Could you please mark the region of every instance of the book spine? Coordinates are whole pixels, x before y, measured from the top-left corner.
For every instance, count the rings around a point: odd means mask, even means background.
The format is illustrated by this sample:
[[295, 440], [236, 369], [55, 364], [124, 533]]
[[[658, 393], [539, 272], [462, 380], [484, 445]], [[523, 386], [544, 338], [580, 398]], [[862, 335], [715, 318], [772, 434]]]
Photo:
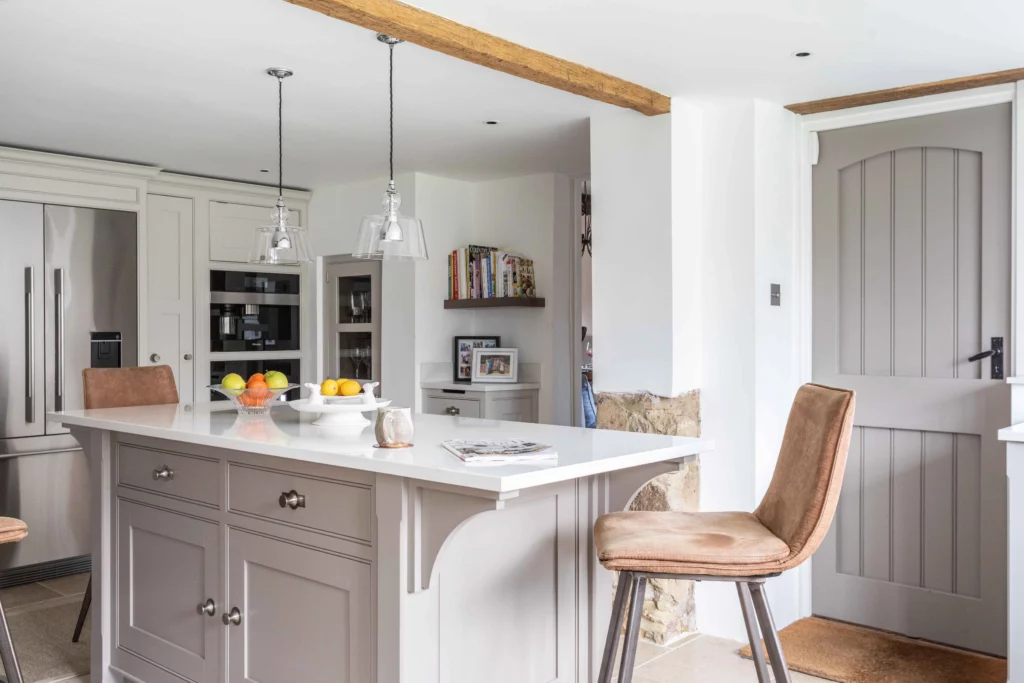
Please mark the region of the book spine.
[[453, 281], [453, 260], [450, 253], [447, 257], [448, 279], [447, 288], [447, 298], [450, 300], [454, 298]]

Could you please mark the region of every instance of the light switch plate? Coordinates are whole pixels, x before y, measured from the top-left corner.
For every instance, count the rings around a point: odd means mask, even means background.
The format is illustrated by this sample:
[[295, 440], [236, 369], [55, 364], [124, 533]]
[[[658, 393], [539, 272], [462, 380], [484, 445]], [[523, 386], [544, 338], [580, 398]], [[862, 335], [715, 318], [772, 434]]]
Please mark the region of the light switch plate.
[[771, 284], [770, 301], [770, 306], [781, 306], [781, 285], [777, 284]]

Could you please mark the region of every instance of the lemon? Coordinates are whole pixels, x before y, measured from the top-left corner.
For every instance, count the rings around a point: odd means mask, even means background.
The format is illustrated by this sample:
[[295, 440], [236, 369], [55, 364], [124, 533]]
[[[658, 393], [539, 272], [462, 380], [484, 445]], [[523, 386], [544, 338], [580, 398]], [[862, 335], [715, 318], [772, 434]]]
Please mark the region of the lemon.
[[343, 396], [356, 396], [361, 390], [361, 386], [358, 382], [350, 380], [346, 380], [339, 386], [339, 393]]
[[327, 379], [321, 385], [320, 391], [322, 396], [332, 397], [337, 395], [339, 390], [338, 384], [335, 380]]
[[246, 388], [246, 382], [241, 376], [236, 373], [231, 373], [224, 376], [221, 383], [221, 386], [226, 389], [242, 389]]
[[346, 379], [348, 378], [337, 378], [339, 379], [335, 380], [339, 387], [350, 380]]

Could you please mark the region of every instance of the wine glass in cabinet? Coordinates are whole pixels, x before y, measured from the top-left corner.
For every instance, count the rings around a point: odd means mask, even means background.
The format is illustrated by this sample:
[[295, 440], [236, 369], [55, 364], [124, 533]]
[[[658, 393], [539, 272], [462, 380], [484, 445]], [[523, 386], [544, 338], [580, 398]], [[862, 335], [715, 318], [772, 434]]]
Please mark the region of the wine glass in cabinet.
[[381, 287], [381, 263], [377, 261], [356, 260], [348, 256], [334, 256], [323, 259], [326, 281], [323, 315], [325, 360], [324, 365], [328, 377], [352, 379], [361, 382], [380, 381]]

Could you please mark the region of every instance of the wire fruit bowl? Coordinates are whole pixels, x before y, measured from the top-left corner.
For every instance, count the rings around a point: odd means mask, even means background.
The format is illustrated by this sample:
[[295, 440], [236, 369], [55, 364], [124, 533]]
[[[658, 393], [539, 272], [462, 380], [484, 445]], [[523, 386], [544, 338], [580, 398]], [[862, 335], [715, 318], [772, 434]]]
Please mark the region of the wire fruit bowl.
[[283, 394], [300, 386], [296, 384], [290, 384], [283, 388], [253, 388], [231, 389], [218, 385], [209, 385], [208, 389], [216, 391], [229, 398], [240, 415], [261, 415], [268, 414], [274, 401]]

